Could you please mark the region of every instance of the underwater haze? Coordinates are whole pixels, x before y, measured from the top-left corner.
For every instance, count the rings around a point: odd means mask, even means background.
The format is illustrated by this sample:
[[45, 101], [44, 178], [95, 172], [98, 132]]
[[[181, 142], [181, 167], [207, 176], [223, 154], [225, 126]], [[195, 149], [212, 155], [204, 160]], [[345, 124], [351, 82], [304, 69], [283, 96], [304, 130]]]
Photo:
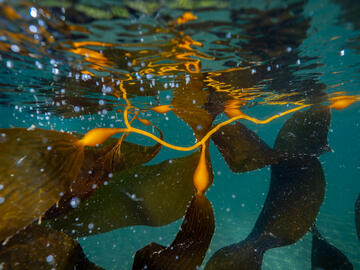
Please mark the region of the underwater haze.
[[150, 0], [122, 1], [109, 0], [17, 1], [0, 0], [0, 269], [238, 269], [247, 270], [360, 269], [360, 1], [340, 0], [277, 1]]

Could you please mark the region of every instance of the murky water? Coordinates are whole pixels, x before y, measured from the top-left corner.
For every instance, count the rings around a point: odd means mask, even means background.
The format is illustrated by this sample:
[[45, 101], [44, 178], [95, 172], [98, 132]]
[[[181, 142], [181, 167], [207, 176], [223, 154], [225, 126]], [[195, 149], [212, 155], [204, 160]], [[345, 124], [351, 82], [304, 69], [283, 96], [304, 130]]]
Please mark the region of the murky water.
[[[199, 194], [204, 192], [211, 203], [215, 219], [215, 230], [205, 257], [201, 270], [217, 250], [246, 239], [249, 243], [259, 235], [258, 248], [265, 252], [260, 269], [311, 269], [312, 237], [309, 226], [315, 222], [322, 236], [346, 256], [355, 269], [360, 269], [360, 245], [355, 222], [356, 214], [355, 203], [360, 193], [360, 94], [359, 64], [360, 60], [360, 4], [354, 1], [321, 0], [299, 1], [127, 1], [0, 1], [0, 129], [6, 137], [9, 128], [23, 127], [25, 133], [37, 128], [71, 133], [79, 138], [94, 128], [126, 128], [104, 147], [86, 144], [84, 159], [76, 173], [65, 176], [80, 184], [69, 184], [54, 195], [40, 184], [32, 171], [39, 166], [33, 151], [41, 151], [24, 144], [26, 159], [34, 158], [28, 165], [27, 184], [35, 189], [29, 196], [35, 209], [38, 201], [60, 201], [48, 211], [29, 213], [29, 222], [22, 227], [43, 216], [43, 225], [64, 232], [78, 241], [90, 261], [106, 269], [131, 269], [136, 252], [153, 241], [168, 247], [176, 237], [194, 192], [193, 173], [201, 161], [197, 148], [204, 152], [204, 169], [210, 177], [203, 191], [194, 183]], [[6, 185], [11, 165], [9, 151], [17, 152], [14, 134], [14, 145], [0, 139], [0, 160], [6, 165], [0, 165], [0, 206], [13, 201]], [[300, 180], [282, 191], [282, 184], [274, 184], [284, 174]], [[54, 161], [39, 153], [45, 164], [57, 171], [48, 181], [61, 181]], [[44, 257], [50, 268], [63, 269], [56, 261], [60, 256], [51, 252]], [[208, 137], [215, 126], [225, 122], [223, 129]], [[6, 265], [1, 260], [6, 248], [5, 244], [0, 253], [0, 270]], [[291, 171], [291, 159], [303, 169]], [[150, 133], [169, 144], [156, 144]], [[315, 108], [316, 112], [304, 119], [302, 114]], [[249, 260], [243, 258], [242, 265], [246, 266]], [[302, 192], [308, 180], [309, 189]], [[15, 159], [18, 165], [25, 159]], [[19, 191], [27, 185], [19, 184]], [[22, 169], [13, 169], [15, 174]], [[77, 164], [75, 157], [71, 164]]]

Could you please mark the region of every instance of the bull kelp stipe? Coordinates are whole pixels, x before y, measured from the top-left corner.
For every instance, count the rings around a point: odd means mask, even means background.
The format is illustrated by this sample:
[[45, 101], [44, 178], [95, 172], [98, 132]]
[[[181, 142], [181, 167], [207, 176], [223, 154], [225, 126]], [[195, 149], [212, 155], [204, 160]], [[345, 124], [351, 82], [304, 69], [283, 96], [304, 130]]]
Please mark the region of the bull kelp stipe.
[[214, 221], [214, 216], [211, 204], [204, 195], [195, 195], [192, 200], [189, 206], [180, 230], [171, 245], [167, 247], [162, 246], [154, 242], [136, 252], [132, 269], [135, 270], [145, 269], [152, 270], [195, 270], [201, 265], [212, 238], [215, 226]]
[[58, 201], [61, 196], [70, 186], [77, 176], [83, 161], [83, 146], [77, 143], [78, 141], [75, 137], [69, 134], [60, 132], [40, 129], [10, 128], [12, 129], [0, 129], [0, 184], [1, 182], [0, 197], [1, 201], [0, 208], [0, 242], [20, 229], [37, 219], [52, 205]]

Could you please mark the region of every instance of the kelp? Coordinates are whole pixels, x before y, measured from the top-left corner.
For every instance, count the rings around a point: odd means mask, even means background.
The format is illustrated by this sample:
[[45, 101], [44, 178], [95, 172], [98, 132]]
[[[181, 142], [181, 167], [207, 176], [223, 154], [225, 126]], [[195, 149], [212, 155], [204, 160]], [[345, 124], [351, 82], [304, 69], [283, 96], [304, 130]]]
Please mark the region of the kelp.
[[360, 192], [358, 196], [358, 197], [355, 203], [355, 223], [357, 235], [357, 236], [360, 241]]
[[208, 99], [208, 92], [202, 90], [204, 85], [201, 73], [200, 75], [188, 75], [188, 79], [184, 79], [180, 85], [174, 91], [174, 95], [171, 104], [173, 107], [172, 111], [180, 118], [184, 121], [191, 127], [194, 132], [195, 136], [198, 140], [202, 139], [205, 135], [211, 128], [212, 123], [213, 119], [209, 112], [203, 108], [206, 103]]
[[181, 270], [195, 270], [201, 265], [211, 241], [212, 236], [215, 228], [215, 223], [214, 216], [211, 204], [204, 195], [195, 195], [192, 200], [188, 208], [184, 219], [180, 229], [173, 242], [168, 247], [162, 246], [154, 242], [137, 251], [134, 259], [133, 270], [150, 269], [164, 270], [168, 269]]
[[0, 194], [1, 201], [0, 208], [0, 241], [13, 234], [33, 221], [43, 215], [46, 210], [59, 200], [61, 196], [71, 185], [77, 176], [83, 161], [83, 147], [77, 143], [78, 140], [72, 135], [55, 131], [36, 129], [13, 128], [11, 129], [0, 129], [0, 181], [1, 185]]
[[274, 147], [276, 150], [286, 152], [290, 154], [301, 154], [317, 156], [330, 150], [328, 143], [328, 134], [331, 117], [330, 109], [326, 106], [318, 105], [313, 105], [308, 110], [295, 112], [289, 120], [287, 120], [280, 130], [276, 139]]
[[112, 174], [126, 169], [130, 169], [148, 162], [154, 158], [161, 149], [161, 144], [156, 144], [152, 146], [144, 146], [124, 141], [119, 146], [118, 139], [110, 139], [106, 142], [105, 146], [99, 149], [91, 148], [86, 148], [84, 152], [84, 161], [77, 178], [71, 186], [71, 187], [61, 198], [61, 199], [46, 212], [45, 219], [53, 218], [62, 215], [73, 209], [70, 202], [75, 198], [82, 201], [91, 196], [93, 192], [102, 186], [105, 181], [107, 181]]
[[327, 107], [312, 106], [309, 110], [294, 113], [290, 119], [286, 121], [280, 130], [275, 143], [274, 150], [285, 152], [281, 160], [271, 166], [271, 180], [268, 194], [261, 212], [251, 232], [245, 240], [218, 250], [209, 260], [205, 269], [246, 269], [252, 270], [261, 269], [263, 255], [268, 249], [293, 244], [304, 236], [314, 222], [324, 198], [325, 192], [325, 179], [323, 170], [317, 156], [321, 154], [327, 146], [327, 137], [330, 121], [330, 113]]
[[323, 171], [320, 162], [315, 158], [305, 157], [295, 159], [285, 160], [271, 166], [271, 181], [269, 191], [262, 210], [256, 222], [252, 231], [246, 239], [238, 243], [220, 249], [211, 257], [204, 269], [210, 270], [215, 269], [235, 269], [250, 270], [261, 269], [263, 255], [267, 249], [293, 244], [305, 235], [308, 230], [314, 222], [324, 198], [325, 192], [325, 180]]
[[80, 245], [80, 244], [64, 233], [49, 229], [39, 225], [32, 225], [13, 236], [6, 244], [0, 245], [0, 255], [1, 269], [21, 269], [25, 270], [52, 269], [65, 270], [69, 269], [90, 270], [99, 270], [103, 269], [95, 265], [87, 259]]
[[[119, 228], [136, 225], [161, 226], [172, 222], [182, 217], [186, 210], [187, 205], [195, 193], [193, 182], [193, 175], [199, 159], [200, 153], [196, 152], [188, 156], [164, 161], [154, 165], [142, 166], [116, 173], [109, 179], [107, 184], [95, 191], [91, 197], [84, 201], [76, 208], [71, 211], [65, 216], [45, 221], [46, 225], [54, 229], [58, 229], [77, 237], [102, 233]], [[88, 230], [88, 224], [93, 224], [94, 229]]]
[[311, 230], [312, 234], [312, 241], [311, 264], [311, 269], [314, 270], [320, 269], [325, 270], [341, 269], [342, 270], [350, 270], [354, 269], [353, 266], [346, 256], [338, 249], [334, 246], [327, 242], [317, 229], [316, 225], [313, 225]]
[[227, 164], [232, 171], [237, 173], [249, 171], [262, 168], [263, 167], [277, 162], [282, 158], [280, 153], [272, 149], [254, 132], [249, 129], [244, 125], [238, 122], [233, 125], [227, 125], [218, 130], [212, 137], [213, 142], [217, 147], [224, 158]]

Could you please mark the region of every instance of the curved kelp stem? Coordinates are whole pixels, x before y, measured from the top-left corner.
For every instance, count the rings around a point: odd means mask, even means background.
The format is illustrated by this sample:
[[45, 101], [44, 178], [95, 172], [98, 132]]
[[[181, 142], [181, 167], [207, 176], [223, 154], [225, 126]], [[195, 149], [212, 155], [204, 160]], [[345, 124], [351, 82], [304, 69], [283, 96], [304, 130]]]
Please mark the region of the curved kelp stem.
[[154, 242], [136, 252], [132, 269], [135, 270], [146, 269], [150, 270], [152, 269], [163, 270], [167, 269], [178, 270], [195, 270], [201, 265], [211, 241], [215, 226], [214, 216], [211, 204], [205, 196], [197, 194], [193, 198], [188, 208], [182, 225], [175, 239], [170, 246], [166, 247], [160, 245]]

